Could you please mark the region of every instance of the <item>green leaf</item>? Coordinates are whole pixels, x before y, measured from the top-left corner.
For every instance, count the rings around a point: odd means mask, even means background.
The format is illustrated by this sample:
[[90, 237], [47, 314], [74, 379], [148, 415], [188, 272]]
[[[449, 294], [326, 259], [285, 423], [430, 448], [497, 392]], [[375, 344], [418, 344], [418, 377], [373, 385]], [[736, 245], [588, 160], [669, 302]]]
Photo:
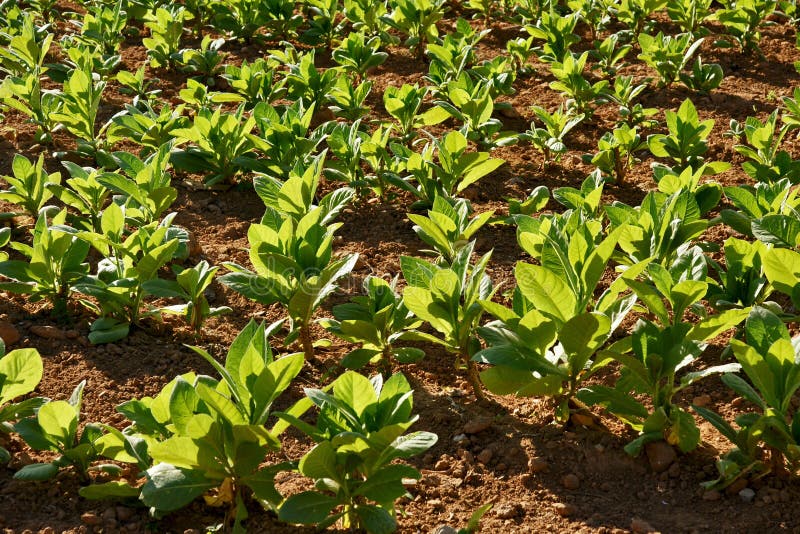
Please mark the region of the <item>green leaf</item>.
[[14, 478], [20, 480], [41, 481], [48, 480], [56, 476], [59, 470], [57, 466], [51, 463], [38, 463], [34, 464], [30, 464], [23, 467], [14, 474]]
[[392, 534], [397, 528], [397, 522], [389, 513], [386, 509], [371, 505], [360, 505], [356, 508], [356, 512], [366, 531], [370, 534]]
[[309, 451], [299, 462], [298, 469], [303, 475], [313, 479], [318, 479], [327, 478], [339, 482], [341, 477], [340, 473], [336, 470], [337, 462], [337, 456], [334, 448], [330, 441], [322, 441]]
[[17, 349], [0, 358], [0, 407], [18, 396], [27, 394], [34, 390], [41, 380], [43, 370], [41, 357], [36, 349]]
[[114, 499], [119, 499], [138, 498], [140, 493], [140, 489], [132, 486], [123, 481], [109, 481], [109, 482], [97, 484], [93, 484], [79, 488], [79, 495], [84, 498], [91, 500]]
[[326, 519], [330, 513], [338, 503], [337, 499], [314, 491], [306, 491], [289, 497], [279, 509], [278, 515], [281, 520], [289, 523], [304, 524], [313, 524], [320, 523]]
[[144, 504], [161, 511], [172, 511], [182, 508], [207, 491], [215, 487], [216, 483], [207, 479], [202, 471], [178, 468], [166, 463], [160, 463], [147, 470], [148, 479], [141, 491], [141, 499]]
[[396, 499], [408, 493], [401, 481], [405, 478], [419, 479], [421, 475], [417, 470], [409, 466], [401, 464], [391, 464], [371, 474], [366, 481], [357, 488], [353, 495], [362, 495], [373, 501], [380, 503], [393, 503]]

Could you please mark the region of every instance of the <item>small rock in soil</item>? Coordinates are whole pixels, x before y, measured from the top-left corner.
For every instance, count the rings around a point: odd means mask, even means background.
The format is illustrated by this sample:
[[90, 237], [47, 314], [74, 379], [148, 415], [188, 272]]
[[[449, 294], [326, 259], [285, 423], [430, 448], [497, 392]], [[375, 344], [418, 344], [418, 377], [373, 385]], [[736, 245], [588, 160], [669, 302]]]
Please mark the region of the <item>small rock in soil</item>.
[[436, 463], [434, 467], [436, 471], [444, 471], [449, 469], [450, 467], [450, 462], [447, 458], [442, 458]]
[[568, 503], [557, 503], [553, 506], [557, 514], [563, 517], [567, 517], [573, 515], [577, 512], [577, 508], [573, 505]]
[[489, 463], [493, 456], [493, 452], [490, 448], [485, 448], [478, 454], [477, 458], [479, 462], [485, 465]]
[[711, 398], [708, 394], [705, 394], [694, 397], [692, 404], [697, 406], [702, 407], [706, 406], [711, 403]]
[[430, 533], [433, 534], [458, 534], [458, 531], [452, 527], [448, 525], [440, 525]]
[[7, 346], [10, 346], [18, 342], [21, 336], [18, 330], [10, 323], [6, 321], [0, 321], [0, 337]]
[[631, 530], [633, 533], [640, 534], [656, 533], [658, 531], [648, 522], [639, 518], [633, 518], [631, 522]]
[[528, 465], [529, 470], [533, 473], [542, 472], [549, 470], [549, 465], [547, 461], [540, 457], [534, 457], [529, 460]]
[[116, 520], [117, 517], [115, 508], [107, 508], [103, 513], [101, 517], [105, 520]]
[[738, 494], [742, 501], [748, 503], [752, 502], [756, 494], [754, 490], [750, 488], [745, 488], [738, 492]]
[[573, 474], [566, 474], [562, 479], [562, 485], [567, 489], [571, 490], [575, 490], [579, 488], [580, 484], [580, 480], [577, 475]]
[[515, 507], [509, 504], [502, 504], [495, 509], [495, 515], [501, 519], [509, 519], [513, 518], [517, 515], [517, 511]]
[[710, 501], [716, 501], [720, 499], [721, 495], [719, 491], [715, 490], [709, 490], [711, 491], [707, 491], [702, 495], [703, 500]]
[[94, 513], [90, 512], [87, 512], [81, 515], [81, 521], [85, 524], [91, 526], [100, 525], [103, 520]]
[[664, 441], [648, 443], [645, 447], [645, 451], [650, 465], [654, 472], [659, 473], [666, 471], [677, 458], [674, 448]]
[[465, 434], [476, 434], [481, 432], [491, 427], [492, 423], [492, 418], [486, 417], [479, 417], [470, 421], [465, 424], [463, 430]]
[[56, 327], [52, 326], [35, 325], [35, 326], [30, 327], [30, 331], [37, 336], [42, 338], [54, 340], [62, 340], [66, 339], [66, 334], [60, 329]]

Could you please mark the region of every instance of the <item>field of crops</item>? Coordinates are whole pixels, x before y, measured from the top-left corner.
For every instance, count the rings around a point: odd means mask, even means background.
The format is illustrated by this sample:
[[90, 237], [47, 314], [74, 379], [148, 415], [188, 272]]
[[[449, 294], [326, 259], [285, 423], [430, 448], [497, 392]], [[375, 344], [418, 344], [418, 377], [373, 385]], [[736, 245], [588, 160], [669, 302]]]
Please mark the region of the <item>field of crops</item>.
[[800, 14], [793, 0], [187, 0], [2, 1], [0, 7], [0, 527], [6, 532], [371, 532], [799, 532], [800, 407], [800, 197], [800, 51], [795, 40]]

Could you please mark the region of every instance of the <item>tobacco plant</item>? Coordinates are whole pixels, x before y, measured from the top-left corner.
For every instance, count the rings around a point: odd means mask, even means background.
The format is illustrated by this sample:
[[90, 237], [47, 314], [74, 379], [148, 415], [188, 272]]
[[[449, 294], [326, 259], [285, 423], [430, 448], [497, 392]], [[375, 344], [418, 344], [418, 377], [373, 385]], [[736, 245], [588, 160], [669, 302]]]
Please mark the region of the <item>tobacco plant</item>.
[[422, 359], [426, 355], [421, 349], [412, 347], [399, 347], [395, 345], [410, 335], [410, 331], [420, 324], [404, 304], [401, 296], [396, 293], [397, 277], [390, 282], [374, 276], [368, 276], [363, 283], [364, 294], [353, 297], [350, 302], [334, 306], [333, 311], [334, 319], [327, 319], [322, 322], [326, 329], [343, 339], [352, 343], [360, 343], [361, 347], [350, 352], [340, 362], [343, 367], [350, 369], [358, 369], [370, 363], [377, 364], [387, 377], [394, 361], [402, 364], [413, 363]]
[[[24, 400], [13, 402], [16, 398], [29, 394], [37, 387], [42, 377], [43, 367], [41, 357], [35, 348], [17, 349], [7, 353], [5, 345], [0, 338], [0, 432], [7, 433], [13, 431], [13, 422], [34, 415], [42, 405], [46, 403], [48, 399], [40, 397], [30, 397]], [[0, 445], [0, 464], [6, 464], [11, 458], [10, 452]]]
[[411, 213], [407, 215], [409, 219], [414, 225], [413, 230], [422, 241], [433, 247], [433, 250], [423, 251], [434, 255], [445, 264], [452, 264], [461, 249], [467, 246], [474, 234], [490, 220], [495, 212], [487, 211], [470, 218], [472, 210], [470, 203], [464, 199], [455, 199], [449, 201], [439, 196], [434, 198], [432, 207], [427, 216]]
[[665, 35], [660, 32], [654, 36], [645, 33], [639, 34], [638, 41], [642, 51], [638, 57], [659, 74], [660, 79], [659, 86], [664, 87], [669, 86], [678, 79], [680, 73], [689, 63], [694, 54], [703, 42], [702, 38], [695, 40], [692, 34], [686, 33], [675, 35]]
[[397, 373], [384, 382], [380, 374], [370, 379], [349, 370], [334, 381], [331, 394], [311, 387], [305, 390], [306, 396], [320, 409], [315, 427], [287, 414], [278, 414], [314, 440], [317, 444], [298, 462], [297, 470], [315, 482], [315, 489], [292, 495], [282, 503], [278, 515], [281, 520], [292, 523], [312, 524], [319, 528], [326, 528], [336, 523], [347, 529], [362, 529], [371, 534], [389, 533], [396, 529], [395, 500], [408, 494], [402, 479], [420, 479], [420, 473], [412, 467], [392, 461], [422, 454], [436, 443], [437, 435], [419, 430], [406, 435], [407, 430], [419, 417], [412, 415], [412, 390], [404, 375]]
[[695, 410], [733, 444], [734, 448], [717, 461], [718, 479], [703, 484], [707, 487], [725, 488], [739, 478], [759, 478], [769, 473], [797, 475], [800, 464], [800, 423], [791, 399], [800, 385], [800, 370], [797, 337], [793, 339], [780, 318], [765, 308], [754, 307], [747, 319], [745, 329], [746, 343], [736, 339], [730, 340], [733, 352], [749, 382], [738, 374], [724, 374], [721, 380], [736, 393], [759, 409], [739, 414], [735, 420], [737, 429], [722, 417], [705, 407], [694, 406]]
[[[32, 463], [24, 466], [14, 474], [14, 478], [24, 480], [47, 480], [55, 477], [61, 468], [74, 467], [81, 479], [86, 481], [92, 463], [99, 458], [95, 443], [104, 434], [99, 424], [89, 423], [79, 429], [81, 405], [85, 380], [77, 385], [68, 400], [50, 401], [40, 407], [35, 416], [21, 419], [13, 427], [33, 450], [56, 452], [59, 456], [51, 462], [41, 463]], [[118, 473], [120, 469], [114, 465], [101, 465], [96, 468], [113, 473]]]
[[287, 462], [263, 466], [266, 454], [280, 450], [279, 434], [287, 427], [280, 422], [270, 429], [265, 428], [272, 404], [291, 383], [302, 368], [302, 354], [297, 354], [276, 358], [270, 349], [266, 328], [251, 321], [232, 343], [223, 366], [204, 350], [192, 346], [219, 374], [219, 379], [203, 376], [181, 375], [165, 387], [169, 395], [127, 403], [122, 411], [133, 416], [137, 427], [167, 433], [166, 439], [147, 438], [147, 452], [152, 459], [152, 466], [146, 470], [147, 481], [141, 489], [140, 500], [160, 514], [184, 507], [200, 496], [216, 489], [214, 502], [227, 508], [225, 523], [236, 532], [245, 532], [242, 523], [248, 515], [245, 499], [250, 493], [264, 506], [274, 509], [283, 499], [274, 486], [275, 474], [290, 467]]
[[436, 265], [413, 257], [401, 256], [401, 269], [408, 285], [403, 292], [403, 301], [410, 311], [437, 331], [439, 336], [417, 331], [414, 337], [437, 344], [456, 355], [456, 368], [467, 368], [468, 379], [476, 396], [483, 397], [476, 363], [471, 358], [481, 348], [475, 332], [484, 311], [479, 302], [489, 300], [495, 292], [491, 280], [485, 271], [492, 252], [485, 254], [473, 265], [469, 262], [475, 245], [473, 240], [459, 251], [451, 265]]
[[[656, 320], [640, 319], [634, 328], [629, 345], [614, 347], [607, 355], [622, 363], [623, 369], [615, 387], [593, 385], [580, 390], [578, 398], [590, 405], [600, 404], [640, 434], [626, 446], [625, 451], [632, 455], [638, 455], [644, 445], [650, 442], [663, 440], [685, 452], [692, 450], [700, 444], [700, 433], [691, 415], [672, 400], [677, 393], [701, 379], [711, 375], [736, 371], [739, 364], [723, 364], [692, 371], [688, 370], [707, 347], [707, 341], [737, 325], [747, 316], [749, 309], [733, 309], [720, 314], [703, 317], [700, 301], [708, 291], [708, 283], [695, 280], [652, 263], [646, 270], [654, 285], [630, 279], [625, 280]], [[701, 319], [693, 324], [683, 321], [684, 312], [690, 309], [701, 314]], [[647, 395], [652, 404], [652, 410], [634, 397], [635, 393]]]
[[528, 141], [543, 154], [542, 169], [553, 160], [557, 162], [567, 149], [564, 139], [570, 131], [584, 120], [585, 115], [576, 113], [573, 107], [565, 108], [563, 104], [552, 113], [539, 106], [532, 107], [538, 121], [542, 123], [542, 127], [537, 126], [535, 121], [531, 123], [530, 129], [520, 135], [520, 140]]
[[654, 134], [648, 137], [648, 147], [654, 156], [662, 158], [670, 158], [676, 166], [675, 170], [680, 171], [689, 166], [696, 169], [703, 163], [702, 155], [708, 150], [707, 140], [715, 121], [711, 119], [701, 121], [692, 100], [686, 99], [676, 112], [671, 110], [665, 110], [665, 117], [668, 130], [668, 134]]
[[46, 213], [40, 214], [32, 233], [32, 245], [15, 242], [10, 245], [28, 260], [8, 260], [0, 262], [0, 276], [11, 280], [0, 282], [0, 289], [15, 293], [27, 295], [30, 302], [36, 302], [46, 299], [53, 305], [54, 314], [64, 316], [67, 311], [67, 300], [73, 286], [89, 273], [89, 266], [86, 261], [90, 245], [69, 233], [56, 228], [66, 222], [66, 210], [61, 210], [49, 221]]
[[254, 272], [232, 262], [227, 262], [223, 265], [232, 272], [219, 278], [221, 282], [247, 297], [265, 305], [277, 302], [286, 308], [290, 322], [287, 343], [299, 339], [306, 357], [310, 362], [315, 359], [313, 343], [310, 330], [313, 313], [337, 287], [336, 283], [351, 272], [358, 258], [358, 254], [350, 254], [334, 259], [332, 253], [332, 244], [335, 231], [340, 225], [327, 225], [322, 221], [326, 211], [318, 206], [296, 220], [292, 219], [269, 218], [260, 224], [252, 224], [247, 232], [250, 245], [250, 258]]
[[54, 195], [46, 185], [51, 184], [60, 184], [62, 175], [58, 172], [48, 174], [44, 167], [44, 155], [40, 155], [37, 161], [33, 163], [21, 154], [16, 154], [12, 162], [12, 176], [5, 176], [1, 177], [10, 185], [8, 190], [0, 191], [0, 200], [23, 207], [28, 214], [34, 217], [38, 216], [40, 211]]
[[219, 267], [211, 267], [204, 259], [194, 267], [188, 268], [173, 267], [176, 276], [175, 280], [156, 279], [147, 281], [142, 284], [143, 289], [149, 294], [159, 297], [172, 298], [178, 298], [185, 301], [185, 304], [168, 305], [154, 309], [153, 313], [180, 315], [194, 331], [195, 335], [199, 335], [203, 325], [207, 319], [231, 312], [231, 308], [224, 306], [210, 308], [205, 292], [212, 282]]

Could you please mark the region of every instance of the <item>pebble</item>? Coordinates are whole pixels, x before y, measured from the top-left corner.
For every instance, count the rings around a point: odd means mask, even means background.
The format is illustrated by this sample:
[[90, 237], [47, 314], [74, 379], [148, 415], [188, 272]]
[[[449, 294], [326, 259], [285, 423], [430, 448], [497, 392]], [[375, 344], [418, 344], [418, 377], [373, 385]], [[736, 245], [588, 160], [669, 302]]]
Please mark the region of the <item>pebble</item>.
[[630, 530], [634, 533], [639, 534], [643, 534], [654, 533], [658, 531], [648, 522], [642, 519], [638, 518], [633, 518], [631, 522]]
[[66, 339], [67, 338], [72, 340], [76, 339], [80, 337], [80, 333], [76, 330], [69, 330], [65, 332]]
[[485, 448], [478, 454], [477, 459], [479, 462], [485, 465], [489, 463], [493, 456], [493, 452], [490, 448]]
[[454, 528], [448, 525], [440, 525], [433, 530], [430, 534], [458, 534], [458, 531]]
[[566, 517], [573, 515], [577, 512], [577, 508], [573, 505], [568, 503], [556, 503], [554, 506], [555, 511], [559, 516]]
[[568, 474], [563, 477], [561, 481], [563, 486], [567, 489], [571, 490], [575, 490], [579, 488], [580, 484], [580, 480], [577, 475], [573, 474]]
[[738, 494], [742, 501], [748, 503], [752, 502], [756, 494], [754, 490], [750, 488], [745, 488], [738, 492]]
[[705, 394], [694, 397], [692, 404], [697, 406], [702, 407], [706, 406], [711, 403], [711, 398], [708, 394]]
[[458, 443], [460, 443], [466, 440], [468, 440], [467, 436], [465, 434], [461, 433], [453, 437], [453, 442]]
[[708, 501], [715, 501], [720, 500], [722, 496], [719, 491], [715, 490], [709, 490], [711, 491], [707, 491], [703, 494], [702, 499]]
[[6, 321], [0, 321], [0, 336], [5, 344], [5, 345], [10, 346], [18, 342], [21, 336], [18, 330], [10, 323]]
[[442, 458], [435, 464], [434, 469], [437, 471], [445, 471], [449, 469], [450, 467], [450, 461], [444, 458]]
[[650, 442], [645, 447], [645, 451], [651, 467], [654, 472], [659, 473], [666, 471], [677, 458], [674, 448], [664, 441]]
[[669, 467], [668, 472], [669, 477], [674, 478], [678, 478], [680, 475], [680, 466], [678, 463], [674, 463]]
[[478, 417], [466, 423], [463, 428], [463, 432], [466, 434], [476, 434], [481, 432], [491, 427], [492, 425], [492, 418], [486, 417]]
[[90, 512], [87, 512], [81, 515], [81, 521], [85, 524], [91, 526], [100, 525], [103, 520], [94, 513]]
[[517, 514], [516, 508], [508, 504], [502, 504], [495, 509], [495, 515], [501, 519], [509, 519], [514, 518]]
[[47, 339], [56, 340], [62, 340], [66, 339], [66, 335], [63, 330], [53, 326], [37, 325], [30, 327], [30, 332], [39, 337]]
[[547, 461], [540, 457], [534, 457], [529, 460], [528, 465], [529, 470], [533, 473], [542, 472], [549, 470], [549, 465]]

